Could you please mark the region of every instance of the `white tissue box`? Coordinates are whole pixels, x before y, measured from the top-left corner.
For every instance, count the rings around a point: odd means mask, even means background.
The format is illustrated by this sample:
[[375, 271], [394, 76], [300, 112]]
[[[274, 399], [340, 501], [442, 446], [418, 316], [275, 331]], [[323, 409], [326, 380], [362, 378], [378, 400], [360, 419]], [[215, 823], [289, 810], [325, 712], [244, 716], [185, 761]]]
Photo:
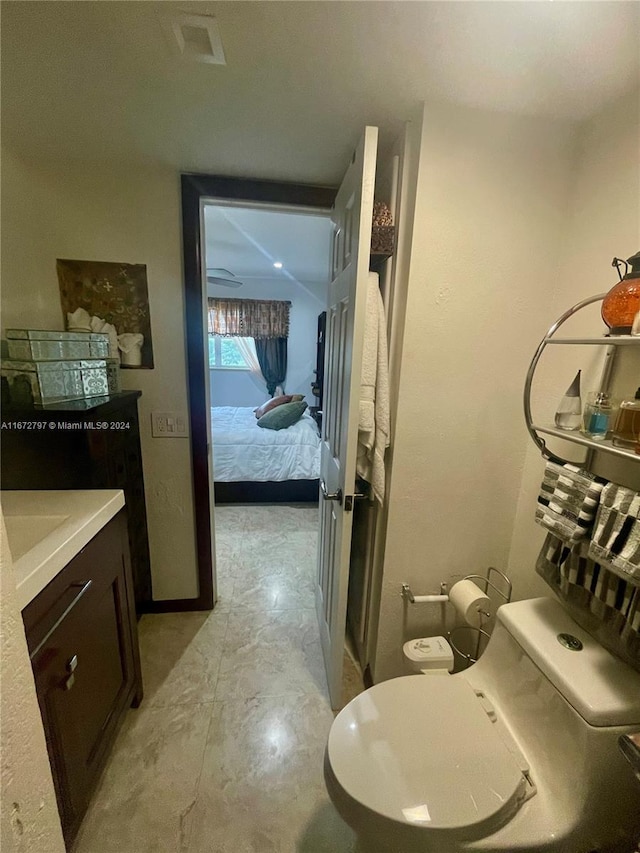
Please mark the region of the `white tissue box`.
[[92, 360], [56, 361], [30, 361], [2, 360], [0, 374], [8, 381], [10, 400], [17, 405], [45, 404], [97, 396], [104, 396], [110, 393], [106, 359], [91, 359]]
[[9, 355], [11, 359], [22, 361], [31, 361], [109, 358], [109, 336], [105, 333], [79, 332], [65, 332], [46, 330], [35, 330], [7, 329], [6, 334]]

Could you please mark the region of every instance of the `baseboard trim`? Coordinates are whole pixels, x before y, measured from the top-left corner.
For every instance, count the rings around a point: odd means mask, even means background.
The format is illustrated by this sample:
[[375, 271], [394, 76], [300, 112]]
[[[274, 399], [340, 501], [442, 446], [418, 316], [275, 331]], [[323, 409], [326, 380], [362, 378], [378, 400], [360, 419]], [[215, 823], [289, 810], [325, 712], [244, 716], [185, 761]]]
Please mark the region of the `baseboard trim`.
[[181, 612], [204, 611], [211, 611], [213, 608], [213, 602], [206, 596], [195, 598], [172, 599], [151, 601], [145, 603], [142, 613], [158, 613]]

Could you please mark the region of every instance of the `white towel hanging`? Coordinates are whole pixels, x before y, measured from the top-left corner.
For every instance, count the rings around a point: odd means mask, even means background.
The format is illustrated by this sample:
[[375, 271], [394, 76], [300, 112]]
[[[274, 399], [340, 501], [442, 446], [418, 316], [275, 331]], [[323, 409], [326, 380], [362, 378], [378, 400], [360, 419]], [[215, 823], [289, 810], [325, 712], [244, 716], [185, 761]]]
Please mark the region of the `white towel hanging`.
[[385, 490], [385, 478], [384, 455], [389, 443], [389, 387], [386, 319], [380, 291], [378, 274], [370, 271], [367, 286], [367, 290], [364, 343], [360, 393], [357, 472], [362, 478], [371, 484], [375, 498], [383, 503]]

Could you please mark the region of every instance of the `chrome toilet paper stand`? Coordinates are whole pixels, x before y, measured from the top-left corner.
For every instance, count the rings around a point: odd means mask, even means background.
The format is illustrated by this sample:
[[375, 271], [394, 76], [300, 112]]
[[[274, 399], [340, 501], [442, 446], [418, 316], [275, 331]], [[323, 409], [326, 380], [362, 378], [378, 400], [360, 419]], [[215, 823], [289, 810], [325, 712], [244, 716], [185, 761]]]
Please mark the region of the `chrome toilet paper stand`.
[[[482, 618], [490, 618], [491, 614], [485, 611], [481, 611], [481, 624], [478, 628], [471, 626], [459, 626], [452, 629], [447, 636], [453, 650], [466, 662], [465, 669], [479, 659], [482, 638], [489, 639], [491, 635], [483, 628]], [[502, 599], [502, 603], [510, 603], [512, 593], [512, 583], [509, 577], [495, 567], [489, 566], [485, 575], [473, 574], [466, 575], [462, 580], [470, 580], [474, 582], [479, 582], [485, 585], [483, 591], [488, 597], [490, 588]], [[440, 585], [440, 593], [420, 596], [415, 596], [408, 584], [402, 583], [401, 594], [402, 598], [410, 604], [427, 603], [445, 603], [449, 600], [447, 583], [443, 581]], [[455, 635], [465, 631], [477, 632], [477, 637], [474, 655], [463, 652], [456, 643]], [[494, 574], [499, 576], [503, 583], [499, 586], [491, 579]]]

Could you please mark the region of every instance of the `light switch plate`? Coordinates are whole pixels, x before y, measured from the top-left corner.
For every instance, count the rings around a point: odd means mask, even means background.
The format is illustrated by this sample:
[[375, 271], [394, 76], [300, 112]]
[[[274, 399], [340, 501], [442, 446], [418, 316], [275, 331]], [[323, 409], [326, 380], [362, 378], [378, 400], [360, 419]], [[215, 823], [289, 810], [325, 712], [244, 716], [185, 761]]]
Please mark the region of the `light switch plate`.
[[172, 412], [152, 412], [151, 416], [152, 424], [152, 436], [165, 438], [170, 437], [185, 437], [188, 435], [187, 426], [187, 418], [184, 413]]

